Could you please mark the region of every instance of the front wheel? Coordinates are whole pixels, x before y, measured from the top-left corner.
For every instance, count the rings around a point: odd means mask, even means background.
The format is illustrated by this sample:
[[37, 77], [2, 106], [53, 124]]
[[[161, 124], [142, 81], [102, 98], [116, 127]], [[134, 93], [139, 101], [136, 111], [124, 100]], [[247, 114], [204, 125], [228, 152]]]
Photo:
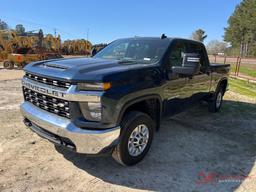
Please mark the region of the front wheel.
[[144, 158], [148, 151], [151, 145], [155, 128], [155, 126], [153, 120], [146, 114], [141, 112], [133, 111], [125, 115], [124, 119], [121, 123], [121, 129], [122, 129], [119, 143], [115, 148], [112, 154], [112, 157], [120, 164], [128, 166], [133, 165], [139, 162]]

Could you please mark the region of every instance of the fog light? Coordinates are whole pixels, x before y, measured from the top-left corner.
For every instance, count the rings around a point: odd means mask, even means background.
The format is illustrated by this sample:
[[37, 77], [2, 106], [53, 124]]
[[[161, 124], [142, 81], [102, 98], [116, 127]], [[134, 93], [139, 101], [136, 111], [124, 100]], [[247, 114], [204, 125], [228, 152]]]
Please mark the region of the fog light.
[[91, 116], [93, 118], [99, 121], [101, 120], [101, 110], [102, 108], [101, 103], [90, 103], [89, 101], [88, 105]]
[[99, 121], [101, 120], [101, 112], [96, 113], [98, 112], [90, 112], [91, 116], [94, 120]]
[[99, 103], [84, 102], [81, 102], [80, 104], [80, 108], [83, 115], [85, 119], [92, 121], [101, 121], [101, 115], [102, 107], [101, 103], [97, 102]]

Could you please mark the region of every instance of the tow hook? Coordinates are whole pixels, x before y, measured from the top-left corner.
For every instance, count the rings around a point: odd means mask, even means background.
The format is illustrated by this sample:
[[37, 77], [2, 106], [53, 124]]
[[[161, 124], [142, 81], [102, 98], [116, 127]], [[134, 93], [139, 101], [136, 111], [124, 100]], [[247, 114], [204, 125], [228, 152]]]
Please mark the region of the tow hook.
[[25, 118], [23, 121], [26, 126], [31, 127], [32, 125], [32, 124], [29, 120]]

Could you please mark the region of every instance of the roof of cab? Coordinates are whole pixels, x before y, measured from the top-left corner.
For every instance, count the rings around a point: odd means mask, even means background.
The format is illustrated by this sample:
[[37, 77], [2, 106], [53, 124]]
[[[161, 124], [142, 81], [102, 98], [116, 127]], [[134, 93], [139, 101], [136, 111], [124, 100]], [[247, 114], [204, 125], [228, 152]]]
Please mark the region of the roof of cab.
[[171, 41], [176, 40], [181, 40], [195, 43], [199, 44], [203, 44], [202, 42], [191, 39], [182, 38], [176, 37], [168, 37], [164, 38], [158, 37], [146, 37], [134, 36], [136, 37], [122, 38], [116, 40], [122, 40], [129, 39], [133, 40], [131, 39], [139, 39], [154, 40], [167, 40], [171, 42]]

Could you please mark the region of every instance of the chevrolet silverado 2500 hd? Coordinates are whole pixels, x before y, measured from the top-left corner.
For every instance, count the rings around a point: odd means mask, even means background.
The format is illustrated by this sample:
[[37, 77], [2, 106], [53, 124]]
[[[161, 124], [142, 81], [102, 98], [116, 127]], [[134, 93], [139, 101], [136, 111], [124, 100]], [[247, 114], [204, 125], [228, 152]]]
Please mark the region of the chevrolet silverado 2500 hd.
[[229, 65], [217, 64], [210, 64], [206, 50], [202, 43], [195, 41], [176, 38], [168, 38], [164, 36], [160, 38], [139, 37], [116, 40], [103, 49], [92, 58], [78, 58], [58, 59], [31, 63], [25, 67], [25, 74], [22, 80], [24, 102], [21, 106], [21, 111], [24, 117], [24, 123], [32, 130], [42, 137], [47, 139], [56, 144], [65, 147], [78, 153], [97, 154], [111, 152], [115, 160], [124, 165], [132, 165], [141, 161], [148, 151], [150, 147], [155, 131], [159, 129], [162, 118], [179, 112], [187, 108], [192, 104], [201, 100], [208, 102], [210, 112], [216, 112], [220, 110], [223, 96], [227, 90], [228, 82]]

